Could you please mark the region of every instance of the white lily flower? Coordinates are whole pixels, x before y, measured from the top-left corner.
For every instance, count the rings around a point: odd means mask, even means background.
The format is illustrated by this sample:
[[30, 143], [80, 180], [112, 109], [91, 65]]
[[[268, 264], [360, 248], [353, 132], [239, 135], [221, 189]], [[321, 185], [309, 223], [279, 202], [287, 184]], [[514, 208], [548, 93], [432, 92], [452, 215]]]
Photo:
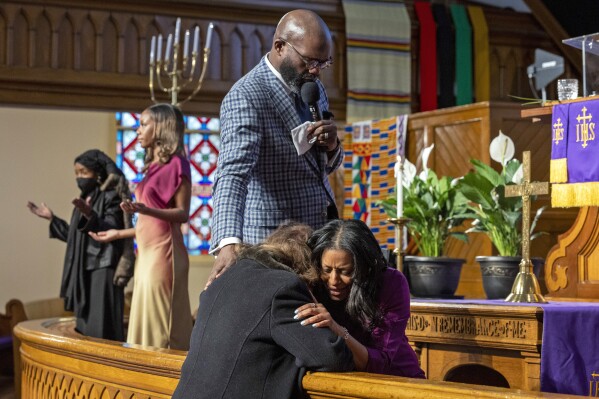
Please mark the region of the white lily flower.
[[462, 177], [456, 178], [453, 179], [450, 183], [450, 187], [454, 187], [463, 179], [463, 175]]
[[523, 175], [523, 169], [521, 164], [514, 174], [512, 178], [512, 182], [516, 184], [521, 184], [524, 176]]
[[498, 203], [499, 199], [499, 195], [496, 190], [497, 189], [493, 188], [490, 193], [492, 198], [495, 203]]
[[410, 186], [416, 175], [417, 170], [415, 165], [411, 163], [408, 159], [405, 159], [403, 163], [403, 167], [402, 182], [403, 186], [407, 188], [408, 187]]
[[426, 180], [428, 176], [429, 169], [427, 163], [428, 165], [428, 160], [432, 151], [434, 147], [434, 143], [430, 146], [425, 148], [422, 153], [422, 159], [423, 169], [419, 176], [421, 180]]
[[515, 148], [514, 143], [510, 137], [502, 133], [500, 129], [499, 135], [492, 140], [490, 144], [489, 151], [491, 159], [499, 163], [503, 166], [512, 159], [515, 153]]

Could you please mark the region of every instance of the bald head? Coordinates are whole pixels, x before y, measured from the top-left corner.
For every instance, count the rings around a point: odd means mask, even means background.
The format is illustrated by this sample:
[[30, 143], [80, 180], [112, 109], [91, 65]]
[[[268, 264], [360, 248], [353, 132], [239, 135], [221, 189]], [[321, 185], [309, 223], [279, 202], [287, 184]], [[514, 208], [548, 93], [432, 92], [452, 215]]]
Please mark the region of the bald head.
[[289, 12], [282, 17], [277, 26], [273, 40], [273, 48], [277, 39], [281, 38], [295, 43], [307, 41], [318, 46], [320, 51], [326, 47], [330, 48], [331, 42], [331, 35], [328, 27], [324, 21], [313, 11], [302, 9], [298, 9]]
[[283, 80], [293, 92], [299, 93], [300, 88], [304, 82], [317, 80], [321, 70], [327, 68], [332, 61], [332, 41], [330, 32], [324, 21], [315, 13], [308, 10], [298, 9], [285, 14], [278, 23], [273, 40], [272, 48], [268, 55], [269, 62], [281, 75]]

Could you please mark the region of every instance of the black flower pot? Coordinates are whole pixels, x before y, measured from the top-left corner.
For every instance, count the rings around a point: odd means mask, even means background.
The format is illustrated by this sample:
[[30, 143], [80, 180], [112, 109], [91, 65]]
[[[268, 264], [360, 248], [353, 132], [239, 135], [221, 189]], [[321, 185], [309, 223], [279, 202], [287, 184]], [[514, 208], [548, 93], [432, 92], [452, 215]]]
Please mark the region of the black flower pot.
[[410, 288], [411, 294], [416, 297], [439, 298], [449, 298], [453, 297], [457, 288], [463, 263], [465, 259], [441, 257], [404, 256], [404, 267]]
[[[482, 276], [483, 287], [488, 299], [504, 299], [510, 294], [515, 278], [519, 271], [519, 267], [522, 257], [490, 256], [478, 256], [474, 259], [480, 264]], [[544, 265], [544, 259], [536, 257], [531, 259], [533, 266], [533, 271], [538, 279], [543, 265]]]

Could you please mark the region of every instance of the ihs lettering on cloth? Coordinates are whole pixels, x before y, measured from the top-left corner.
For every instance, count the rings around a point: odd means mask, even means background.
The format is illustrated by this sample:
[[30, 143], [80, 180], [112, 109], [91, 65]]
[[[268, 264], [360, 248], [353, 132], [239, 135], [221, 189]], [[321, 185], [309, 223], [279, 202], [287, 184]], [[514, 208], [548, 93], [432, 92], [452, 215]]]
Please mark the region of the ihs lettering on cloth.
[[553, 124], [553, 139], [556, 145], [558, 145], [560, 141], [564, 139], [564, 127], [563, 123], [560, 118], [558, 118], [556, 123]]
[[530, 259], [530, 196], [534, 195], [549, 194], [549, 186], [548, 182], [539, 182], [531, 183], [531, 171], [530, 151], [523, 152], [523, 160], [522, 164], [523, 172], [523, 180], [521, 185], [510, 185], [506, 186], [505, 193], [506, 197], [522, 196], [522, 260], [520, 263], [520, 268], [513, 285], [511, 293], [504, 301], [508, 302], [547, 303], [541, 294], [539, 284], [533, 272], [533, 266]]
[[591, 121], [593, 118], [592, 114], [586, 114], [588, 108], [584, 107], [581, 110], [583, 115], [579, 115], [575, 118], [578, 123], [576, 125], [576, 142], [582, 142], [582, 147], [585, 148], [588, 146], [587, 141], [593, 141], [595, 137], [595, 133], [594, 131], [595, 123]]

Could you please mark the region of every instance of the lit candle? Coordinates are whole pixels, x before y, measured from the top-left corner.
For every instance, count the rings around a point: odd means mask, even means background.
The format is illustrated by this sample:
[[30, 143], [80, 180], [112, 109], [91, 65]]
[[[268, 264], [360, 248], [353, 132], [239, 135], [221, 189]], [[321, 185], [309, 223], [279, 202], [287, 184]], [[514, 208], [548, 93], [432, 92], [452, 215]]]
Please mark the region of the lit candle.
[[157, 44], [157, 60], [159, 63], [162, 59], [162, 35], [160, 34], [158, 35]]
[[397, 205], [397, 218], [401, 218], [403, 215], [403, 192], [402, 175], [403, 169], [402, 165], [401, 156], [397, 156], [396, 162], [396, 183]]
[[186, 58], [188, 57], [189, 44], [190, 34], [189, 30], [186, 30], [184, 38], [184, 44], [183, 57]]
[[150, 64], [154, 64], [155, 57], [156, 41], [156, 37], [154, 36], [153, 35], [151, 39], [150, 54]]
[[199, 41], [199, 26], [196, 26], [194, 32], [194, 38], [192, 54], [196, 54], [198, 53]]
[[181, 19], [177, 17], [175, 29], [175, 34], [174, 43], [175, 45], [179, 44], [180, 31]]
[[173, 37], [172, 34], [169, 34], [167, 41], [165, 57], [165, 62], [169, 62], [170, 58], [171, 49], [172, 45], [172, 41]]
[[214, 25], [212, 24], [214, 23], [210, 23], [208, 27], [207, 36], [206, 40], [205, 49], [209, 49], [211, 44], [211, 39]]

